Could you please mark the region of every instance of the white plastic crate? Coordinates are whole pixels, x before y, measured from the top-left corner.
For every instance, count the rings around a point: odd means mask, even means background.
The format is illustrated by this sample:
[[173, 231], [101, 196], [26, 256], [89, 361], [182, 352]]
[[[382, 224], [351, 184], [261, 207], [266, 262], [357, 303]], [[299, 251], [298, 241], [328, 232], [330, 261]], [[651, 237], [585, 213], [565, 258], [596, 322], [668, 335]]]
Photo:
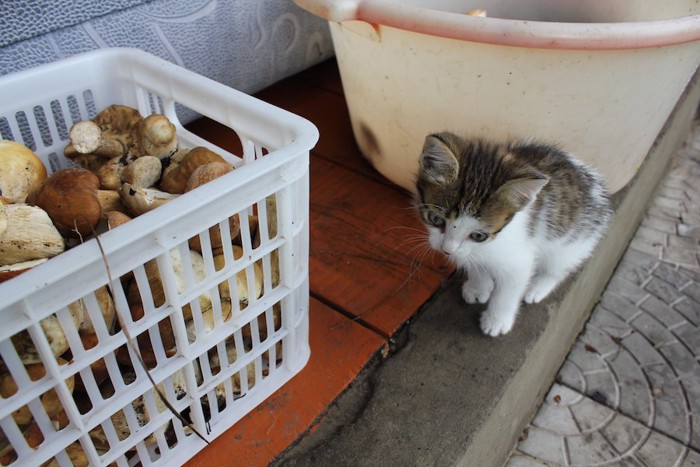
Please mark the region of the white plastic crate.
[[[40, 155], [50, 173], [70, 164], [62, 157], [72, 123], [90, 118], [113, 103], [136, 107], [142, 114], [163, 113], [176, 125], [180, 147], [206, 146], [226, 158], [236, 170], [100, 236], [104, 259], [94, 238], [0, 285], [0, 367], [18, 388], [0, 399], [0, 451], [4, 463], [21, 466], [50, 462], [71, 466], [71, 452], [82, 452], [89, 465], [180, 465], [206, 445], [164, 407], [146, 374], [126, 345], [126, 337], [117, 324], [106, 322], [97, 299], [104, 299], [104, 286], [109, 285], [114, 304], [141, 348], [150, 336], [151, 375], [173, 405], [207, 440], [213, 440], [299, 372], [308, 361], [308, 155], [319, 136], [315, 127], [306, 120], [148, 54], [130, 49], [107, 49], [85, 54], [0, 79], [0, 137], [20, 141]], [[243, 154], [232, 154], [184, 129], [177, 116], [195, 111], [233, 129], [240, 139]], [[164, 303], [155, 303], [144, 265], [157, 264], [165, 297]], [[126, 295], [135, 286], [144, 306], [143, 318], [132, 320]], [[223, 265], [215, 261], [209, 234], [211, 226], [223, 236]], [[237, 216], [241, 226], [240, 250], [230, 246], [229, 219]], [[76, 308], [93, 323], [96, 345], [88, 344]], [[48, 323], [58, 324], [68, 350], [61, 352], [54, 333], [48, 342]], [[46, 375], [29, 377], [25, 366], [34, 352], [38, 367]], [[238, 301], [238, 276], [247, 278], [248, 302]], [[254, 288], [255, 268], [262, 268], [262, 295], [257, 299]], [[198, 237], [202, 245], [201, 258], [191, 252], [188, 241]], [[251, 215], [259, 216], [257, 236], [247, 226]], [[58, 408], [47, 410], [49, 397], [57, 394]], [[185, 278], [178, 283], [176, 269], [181, 268]], [[229, 285], [230, 299], [223, 291], [221, 284]], [[114, 279], [109, 283], [105, 260]], [[194, 272], [198, 262], [204, 275]]]

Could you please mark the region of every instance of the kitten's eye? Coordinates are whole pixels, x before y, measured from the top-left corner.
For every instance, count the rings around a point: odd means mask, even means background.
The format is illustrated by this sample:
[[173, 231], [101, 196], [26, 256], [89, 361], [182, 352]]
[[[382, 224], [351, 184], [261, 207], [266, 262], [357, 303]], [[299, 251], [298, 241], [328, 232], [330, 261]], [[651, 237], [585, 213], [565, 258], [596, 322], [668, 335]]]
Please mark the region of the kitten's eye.
[[477, 243], [481, 243], [488, 239], [488, 235], [484, 232], [480, 231], [474, 231], [469, 234], [469, 239]]
[[441, 216], [433, 211], [429, 211], [427, 214], [427, 219], [429, 223], [436, 227], [441, 228], [445, 226], [445, 219]]

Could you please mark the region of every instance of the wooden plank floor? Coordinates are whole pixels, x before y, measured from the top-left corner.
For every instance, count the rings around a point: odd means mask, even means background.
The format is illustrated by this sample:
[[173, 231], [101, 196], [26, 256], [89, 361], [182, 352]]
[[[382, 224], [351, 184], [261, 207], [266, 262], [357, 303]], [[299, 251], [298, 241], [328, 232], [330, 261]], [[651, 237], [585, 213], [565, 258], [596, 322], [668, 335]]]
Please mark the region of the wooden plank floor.
[[[319, 128], [320, 138], [311, 158], [310, 243], [310, 283], [311, 291], [310, 328], [311, 360], [301, 373], [189, 462], [190, 466], [228, 465], [234, 455], [237, 465], [266, 465], [309, 429], [368, 362], [439, 287], [441, 279], [449, 273], [449, 267], [425, 249], [423, 230], [412, 207], [411, 196], [379, 175], [361, 155], [354, 141], [336, 62], [332, 59], [260, 92], [256, 97], [307, 118]], [[188, 126], [191, 130], [225, 148], [231, 138], [226, 128], [202, 118]]]

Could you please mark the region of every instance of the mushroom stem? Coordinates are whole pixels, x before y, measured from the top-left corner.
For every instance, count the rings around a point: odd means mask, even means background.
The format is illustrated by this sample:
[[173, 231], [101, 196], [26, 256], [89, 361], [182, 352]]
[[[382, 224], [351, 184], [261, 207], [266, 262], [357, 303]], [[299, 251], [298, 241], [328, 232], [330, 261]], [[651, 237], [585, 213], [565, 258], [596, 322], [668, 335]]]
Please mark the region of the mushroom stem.
[[108, 158], [112, 158], [122, 156], [125, 152], [122, 144], [117, 140], [104, 136], [99, 126], [95, 123], [91, 121], [81, 121], [72, 126], [70, 133], [70, 138], [72, 146], [78, 153], [85, 154], [93, 154]]

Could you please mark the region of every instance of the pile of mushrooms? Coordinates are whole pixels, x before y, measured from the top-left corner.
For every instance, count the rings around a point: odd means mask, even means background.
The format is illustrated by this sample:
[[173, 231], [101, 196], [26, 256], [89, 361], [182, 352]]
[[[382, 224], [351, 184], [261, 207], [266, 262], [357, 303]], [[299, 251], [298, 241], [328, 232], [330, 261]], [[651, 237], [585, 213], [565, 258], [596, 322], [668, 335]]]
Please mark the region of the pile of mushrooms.
[[[164, 115], [154, 114], [144, 118], [136, 109], [113, 104], [91, 120], [78, 122], [70, 129], [70, 142], [63, 154], [76, 165], [48, 174], [40, 158], [27, 147], [12, 141], [0, 141], [0, 282], [6, 281], [105, 230], [113, 229], [137, 216], [144, 214], [234, 169], [224, 158], [204, 147], [178, 148], [176, 128]], [[154, 259], [145, 265], [149, 291], [143, 294], [132, 274], [122, 278], [132, 319], [137, 320], [144, 316], [143, 296], [151, 296], [155, 308], [164, 305], [165, 297], [157, 263]], [[263, 269], [260, 261], [253, 265], [255, 284], [249, 288], [245, 271], [236, 274], [237, 292], [232, 294], [227, 280], [218, 285], [224, 321], [232, 317], [232, 297], [238, 297], [240, 310], [247, 306], [249, 291], [259, 297], [263, 294]], [[72, 358], [67, 339], [55, 315], [51, 315], [40, 323], [58, 362], [65, 363]], [[11, 339], [29, 375], [42, 375], [45, 371], [29, 334], [25, 330]], [[89, 349], [99, 343], [89, 315], [82, 300], [69, 305], [68, 309], [85, 348]], [[107, 287], [94, 292], [106, 325], [110, 330], [118, 325], [117, 312]], [[50, 390], [41, 397], [42, 404], [57, 428], [68, 422], [54, 390]], [[189, 240], [188, 261], [198, 281], [206, 277], [199, 235]], [[24, 408], [13, 416], [30, 444], [39, 445], [44, 438], [31, 438], [39, 431], [28, 409]], [[225, 265], [220, 227], [216, 225], [208, 230], [216, 271]], [[17, 384], [0, 359], [0, 397], [9, 397], [17, 391]], [[159, 323], [160, 338], [169, 356], [177, 351], [169, 318]], [[235, 259], [242, 257], [239, 215], [229, 218], [230, 236]], [[147, 331], [137, 338], [139, 349], [148, 368], [152, 368], [156, 362], [149, 335]], [[206, 333], [214, 327], [212, 297], [207, 292], [199, 297]], [[180, 251], [174, 248], [170, 256], [177, 278], [179, 292], [183, 291], [187, 280]], [[111, 384], [103, 360], [90, 365], [96, 380], [108, 394]], [[65, 382], [79, 405], [87, 400], [80, 377]], [[267, 201], [268, 230], [273, 237], [276, 231], [276, 203], [273, 195]], [[117, 351], [117, 360], [126, 373], [134, 366], [124, 346]], [[15, 454], [5, 439], [0, 439], [0, 462], [4, 463]], [[246, 220], [255, 244], [260, 244], [256, 215]], [[122, 414], [111, 418], [121, 437], [129, 434]], [[279, 284], [278, 254], [276, 250], [272, 255], [272, 286]], [[190, 308], [186, 306], [183, 311], [188, 331], [194, 339], [195, 330]], [[259, 341], [265, 340], [268, 332], [265, 315], [258, 318]], [[141, 399], [131, 403], [144, 418], [140, 424], [149, 422]], [[235, 361], [236, 351], [232, 340], [226, 344], [228, 361]], [[218, 371], [220, 364], [217, 351], [209, 354], [210, 366]], [[242, 330], [247, 347], [253, 341], [250, 324]], [[183, 378], [173, 377], [175, 393], [185, 390]], [[273, 309], [275, 329], [281, 324], [280, 307], [278, 303]], [[255, 384], [255, 371], [252, 363], [248, 370], [248, 388]], [[96, 429], [93, 438], [98, 446], [105, 435]], [[240, 391], [240, 376], [233, 376], [233, 390]], [[221, 401], [225, 400], [222, 385], [216, 389]], [[80, 458], [81, 449], [75, 449], [76, 461]], [[281, 345], [276, 355], [281, 358]]]

